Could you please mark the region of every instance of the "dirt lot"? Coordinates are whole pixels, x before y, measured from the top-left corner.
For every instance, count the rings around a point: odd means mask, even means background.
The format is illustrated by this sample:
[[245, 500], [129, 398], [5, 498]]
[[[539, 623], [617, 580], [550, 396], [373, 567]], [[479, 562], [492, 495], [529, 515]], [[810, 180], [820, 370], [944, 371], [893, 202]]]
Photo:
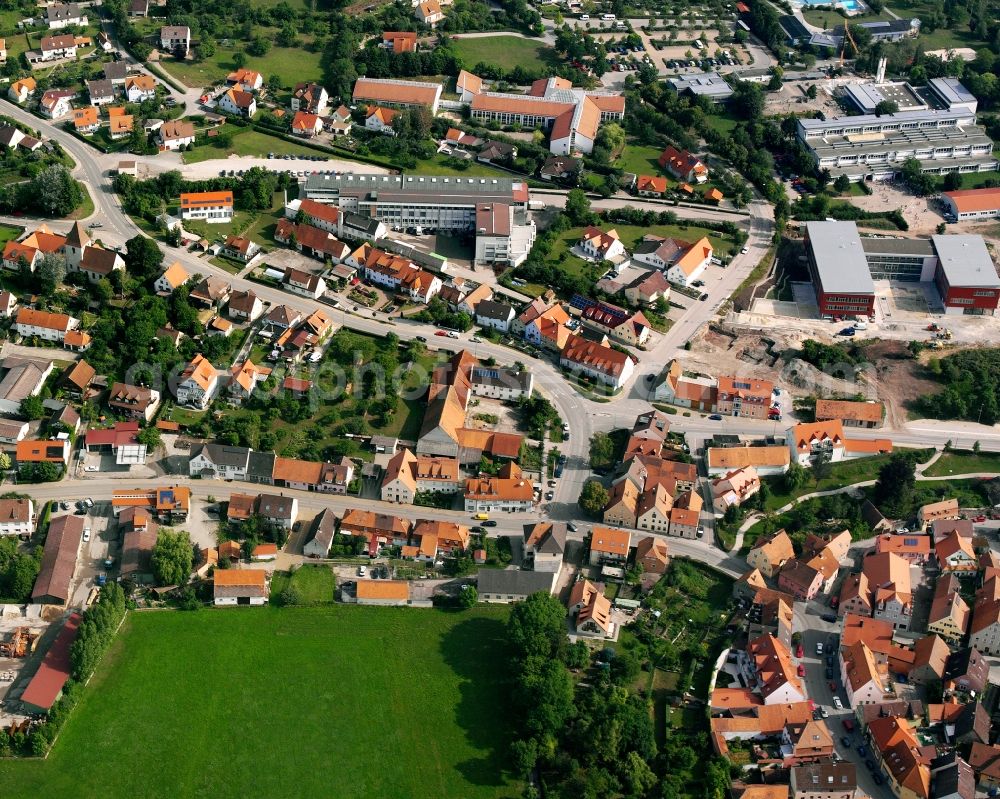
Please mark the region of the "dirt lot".
[[[825, 396], [851, 396], [859, 394], [886, 401], [888, 422], [892, 424], [906, 419], [905, 404], [916, 397], [937, 390], [937, 384], [922, 377], [918, 363], [910, 358], [903, 341], [874, 341], [867, 350], [869, 364], [862, 367], [852, 375], [834, 376], [822, 373], [796, 358], [786, 362], [781, 356], [784, 351], [799, 347], [805, 336], [771, 329], [768, 333], [738, 333], [714, 326], [702, 331], [692, 342], [692, 350], [679, 355], [685, 370], [713, 375], [736, 374], [773, 380], [795, 398], [818, 394]], [[921, 355], [921, 363], [944, 351], [927, 351]]]

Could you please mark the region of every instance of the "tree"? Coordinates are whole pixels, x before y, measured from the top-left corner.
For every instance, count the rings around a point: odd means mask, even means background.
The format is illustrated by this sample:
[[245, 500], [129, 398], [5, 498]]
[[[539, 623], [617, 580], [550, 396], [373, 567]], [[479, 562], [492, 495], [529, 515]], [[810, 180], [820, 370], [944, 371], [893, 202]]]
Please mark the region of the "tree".
[[184, 585], [187, 581], [193, 568], [193, 550], [189, 535], [186, 531], [173, 532], [161, 530], [158, 535], [151, 558], [151, 564], [154, 577], [158, 585]]
[[0, 452], [0, 471], [6, 471], [11, 468], [12, 462], [10, 454], [6, 452]]
[[909, 158], [904, 163], [901, 172], [901, 178], [910, 190], [919, 196], [926, 196], [934, 192], [935, 186], [935, 179], [930, 175], [923, 172], [921, 162], [915, 158]]
[[474, 607], [478, 602], [478, 591], [473, 585], [465, 585], [459, 593], [457, 599], [457, 604], [459, 608], [468, 609]]
[[898, 105], [895, 101], [889, 100], [883, 100], [877, 103], [874, 109], [874, 113], [876, 116], [889, 115], [898, 113], [899, 109]]
[[36, 273], [40, 281], [42, 293], [48, 295], [52, 294], [65, 278], [66, 272], [66, 260], [64, 255], [56, 252], [44, 254], [36, 268]]
[[591, 436], [589, 453], [591, 469], [601, 469], [610, 466], [613, 460], [615, 447], [612, 439], [607, 433], [599, 432]]
[[19, 408], [20, 415], [30, 421], [41, 419], [45, 414], [45, 409], [41, 397], [35, 395], [24, 398], [21, 402]]
[[804, 485], [808, 477], [806, 470], [799, 463], [793, 462], [789, 465], [788, 470], [782, 478], [784, 493], [793, 494]]
[[235, 67], [239, 69], [245, 66], [247, 62], [247, 55], [241, 50], [237, 50], [232, 53], [231, 59]]
[[897, 518], [907, 518], [912, 509], [915, 486], [915, 465], [911, 456], [905, 453], [895, 452], [881, 468], [874, 489], [873, 497], [874, 503], [884, 515]]
[[583, 488], [578, 502], [581, 508], [590, 515], [594, 517], [598, 517], [606, 506], [609, 499], [609, 494], [602, 484], [595, 480], [592, 480], [587, 482]]
[[589, 223], [592, 218], [590, 201], [582, 189], [576, 188], [569, 191], [566, 197], [565, 211], [571, 222], [575, 225], [584, 225]]
[[963, 181], [962, 175], [957, 172], [949, 172], [944, 176], [943, 183], [943, 187], [945, 191], [955, 191], [961, 189]]
[[149, 452], [153, 452], [159, 449], [162, 445], [162, 436], [159, 429], [151, 426], [145, 428], [138, 433], [137, 438], [138, 442], [146, 447]]
[[512, 771], [520, 776], [526, 776], [534, 769], [538, 758], [538, 749], [537, 742], [533, 737], [526, 740], [517, 739], [512, 742], [510, 750]]
[[526, 600], [515, 604], [510, 614], [506, 627], [506, 638], [513, 649], [515, 656], [521, 659], [534, 658], [550, 659], [559, 656], [566, 643], [565, 609], [558, 599], [546, 593], [539, 592], [529, 596]]
[[83, 188], [71, 175], [68, 169], [61, 165], [54, 165], [45, 169], [30, 181], [24, 184], [24, 207], [39, 208], [46, 216], [63, 217], [71, 213], [83, 202]]
[[842, 174], [834, 181], [834, 188], [838, 193], [843, 194], [850, 190], [851, 182], [846, 174]]
[[154, 279], [159, 276], [164, 257], [162, 252], [155, 241], [140, 234], [130, 239], [126, 242], [127, 251], [123, 257], [129, 273], [138, 280], [143, 282]]
[[812, 464], [812, 474], [814, 482], [818, 484], [821, 481], [829, 477], [831, 473], [831, 456], [829, 452], [821, 451], [814, 456]]

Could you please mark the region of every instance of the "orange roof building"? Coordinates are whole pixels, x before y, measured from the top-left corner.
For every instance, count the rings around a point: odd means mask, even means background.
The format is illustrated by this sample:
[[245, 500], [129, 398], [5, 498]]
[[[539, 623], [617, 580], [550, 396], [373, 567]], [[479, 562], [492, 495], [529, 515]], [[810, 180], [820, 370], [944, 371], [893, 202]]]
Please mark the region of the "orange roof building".
[[[215, 606], [262, 605], [266, 603], [269, 595], [269, 584], [266, 573], [263, 569], [249, 568], [247, 569], [216, 569], [213, 575], [214, 602]], [[222, 554], [220, 545], [220, 557], [224, 557]]]

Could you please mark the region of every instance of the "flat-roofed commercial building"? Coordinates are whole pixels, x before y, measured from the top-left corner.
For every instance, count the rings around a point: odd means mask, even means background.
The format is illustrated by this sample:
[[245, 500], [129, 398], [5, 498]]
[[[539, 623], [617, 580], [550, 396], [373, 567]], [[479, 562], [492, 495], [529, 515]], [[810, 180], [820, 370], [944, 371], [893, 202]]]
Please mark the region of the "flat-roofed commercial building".
[[865, 115], [824, 119], [798, 119], [797, 136], [809, 150], [818, 169], [828, 169], [834, 177], [844, 174], [853, 181], [890, 179], [898, 173], [907, 160], [914, 158], [920, 161], [924, 172], [943, 175], [950, 172], [971, 173], [996, 170], [999, 161], [993, 156], [993, 143], [982, 127], [976, 124], [976, 115], [960, 107], [947, 110], [920, 110], [879, 116]]
[[933, 280], [937, 259], [932, 243], [929, 239], [880, 238], [864, 237], [861, 242], [872, 280], [895, 280], [913, 282], [928, 282]]
[[943, 302], [946, 314], [983, 315], [994, 315], [1000, 302], [1000, 282], [995, 265], [981, 236], [964, 234], [966, 235], [934, 235], [933, 242], [938, 258], [934, 279]]
[[526, 181], [511, 178], [404, 175], [383, 175], [343, 173], [338, 175], [311, 175], [306, 180], [303, 194], [306, 198], [336, 206], [342, 210], [379, 220], [392, 227], [418, 226], [446, 231], [471, 231], [475, 229], [478, 207], [484, 204], [496, 203], [508, 205], [515, 209], [526, 209], [530, 197]]
[[821, 316], [848, 315], [871, 316], [874, 312], [875, 290], [860, 237], [853, 222], [822, 221], [806, 223], [806, 238], [809, 270], [816, 294]]
[[860, 238], [853, 222], [826, 221], [806, 223], [806, 245], [810, 271], [821, 315], [872, 315], [874, 308], [874, 280], [934, 283], [946, 314], [994, 315], [1000, 303], [1000, 278], [982, 237], [977, 235], [936, 235], [929, 239]]

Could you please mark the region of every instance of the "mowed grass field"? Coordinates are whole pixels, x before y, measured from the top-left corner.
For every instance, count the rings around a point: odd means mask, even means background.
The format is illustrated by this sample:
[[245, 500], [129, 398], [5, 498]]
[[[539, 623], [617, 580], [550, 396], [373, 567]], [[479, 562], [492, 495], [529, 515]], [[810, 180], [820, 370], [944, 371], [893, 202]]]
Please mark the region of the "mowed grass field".
[[[285, 87], [293, 87], [299, 81], [318, 80], [322, 77], [321, 68], [322, 53], [307, 50], [304, 45], [292, 48], [274, 46], [262, 57], [248, 57], [246, 67], [260, 72], [266, 81], [273, 75], [277, 75]], [[234, 51], [245, 49], [246, 42], [230, 38], [228, 46], [220, 42], [214, 55], [203, 60], [180, 62], [167, 55], [159, 62], [159, 66], [186, 85], [193, 88], [202, 88], [224, 81], [227, 75], [237, 67], [232, 59]], [[267, 37], [273, 37], [276, 30], [262, 27], [260, 34]]]
[[544, 70], [550, 65], [555, 53], [553, 48], [539, 41], [503, 34], [495, 36], [471, 38], [463, 38], [459, 35], [453, 36], [451, 42], [453, 47], [461, 57], [466, 68], [470, 70], [480, 63], [494, 64], [506, 70], [511, 70], [518, 66], [528, 70]]
[[507, 781], [502, 773], [509, 737], [502, 691], [505, 608], [478, 608], [461, 614], [422, 609], [334, 606], [311, 608], [250, 608], [131, 614], [110, 653], [91, 682], [46, 761], [0, 761], [4, 799], [82, 797], [304, 797], [437, 799], [520, 796], [521, 786]]

